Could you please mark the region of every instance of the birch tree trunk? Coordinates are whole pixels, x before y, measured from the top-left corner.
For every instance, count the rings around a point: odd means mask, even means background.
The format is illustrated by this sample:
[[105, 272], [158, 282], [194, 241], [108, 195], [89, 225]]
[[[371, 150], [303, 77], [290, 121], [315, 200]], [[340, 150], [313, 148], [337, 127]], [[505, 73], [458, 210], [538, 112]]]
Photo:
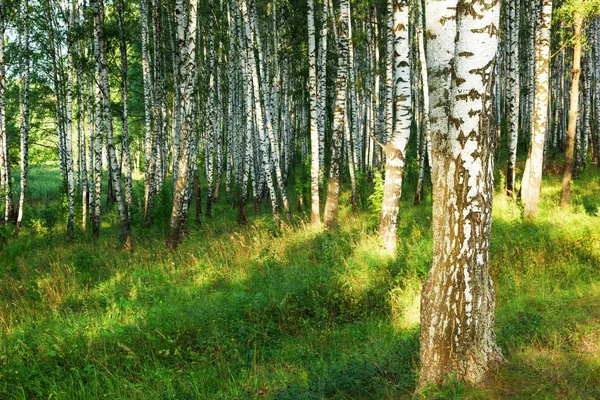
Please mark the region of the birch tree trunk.
[[75, 2], [72, 2], [70, 11], [71, 15], [70, 21], [67, 21], [67, 81], [66, 104], [65, 141], [65, 155], [67, 178], [67, 183], [68, 213], [66, 237], [68, 242], [72, 242], [74, 238], [74, 216], [75, 194], [72, 139], [73, 123], [73, 48], [75, 40], [73, 31], [75, 22], [74, 15], [74, 11], [76, 6]]
[[[95, 93], [97, 86], [95, 84], [95, 67], [93, 72], [90, 68], [87, 75], [88, 83], [88, 143], [89, 147], [88, 155], [89, 157], [88, 162], [90, 170], [89, 180], [90, 184], [90, 214], [92, 225], [92, 233], [95, 238], [99, 237], [100, 217], [100, 196], [102, 177], [101, 138], [100, 126], [101, 122], [99, 118], [101, 110], [100, 102], [96, 102]], [[92, 37], [89, 49], [88, 56], [91, 55], [94, 41]], [[94, 50], [94, 58], [95, 56], [95, 48]]]
[[319, 179], [320, 165], [320, 135], [318, 123], [319, 98], [317, 92], [317, 78], [315, 26], [314, 9], [314, 0], [308, 0], [308, 9], [307, 13], [308, 23], [308, 51], [309, 73], [308, 85], [310, 104], [310, 126], [311, 148], [311, 222], [314, 226], [321, 224], [320, 215]]
[[[327, 113], [326, 109], [327, 99], [327, 64], [328, 32], [328, 6], [326, 0], [321, 0], [321, 25], [319, 41], [318, 64], [317, 74], [318, 80], [318, 103], [317, 107], [318, 113], [318, 131], [319, 153], [319, 180], [322, 173], [322, 169], [324, 166], [324, 155], [325, 131], [327, 123]], [[310, 0], [309, 3], [315, 1]]]
[[[87, 108], [84, 102], [85, 86], [83, 71], [83, 66], [81, 60], [77, 64], [77, 80], [78, 84], [77, 97], [77, 118], [79, 171], [81, 186], [82, 214], [81, 229], [85, 232], [87, 224], [89, 199], [88, 198], [88, 181], [86, 155], [86, 142], [87, 134], [85, 126], [85, 116]], [[76, 50], [77, 54], [83, 54], [82, 43], [78, 38], [76, 41]], [[76, 14], [75, 18], [79, 27], [81, 26], [79, 19], [79, 10], [76, 6], [74, 9]]]
[[[4, 0], [0, 0], [0, 194], [3, 198], [2, 200], [3, 212], [0, 216], [3, 225], [8, 224], [12, 213], [13, 204], [12, 201], [12, 193], [10, 169], [8, 155], [8, 149], [6, 125], [6, 72], [4, 54], [4, 47], [6, 19]], [[1, 240], [5, 240], [4, 235]]]
[[426, 158], [431, 168], [430, 117], [429, 118], [430, 111], [429, 88], [428, 81], [427, 63], [424, 42], [423, 25], [423, 17], [422, 2], [418, 0], [418, 25], [416, 29], [417, 35], [419, 57], [420, 69], [420, 76], [422, 88], [422, 94], [423, 108], [421, 141], [419, 150], [421, 155], [420, 161], [418, 181], [414, 201], [415, 205], [419, 205], [423, 198], [423, 191], [425, 172], [425, 160]]
[[509, 1], [507, 4], [507, 12], [509, 21], [510, 35], [508, 39], [510, 45], [509, 70], [508, 95], [507, 99], [508, 141], [508, 160], [507, 165], [506, 192], [507, 196], [514, 197], [515, 172], [516, 168], [517, 149], [519, 130], [519, 116], [520, 84], [519, 47], [519, 4], [515, 1]]
[[22, 30], [19, 40], [19, 49], [21, 52], [22, 65], [21, 63], [20, 90], [20, 113], [19, 117], [20, 121], [20, 149], [21, 151], [20, 192], [17, 217], [14, 235], [15, 239], [19, 234], [23, 216], [23, 210], [27, 185], [29, 153], [29, 145], [28, 141], [29, 129], [29, 98], [30, 76], [30, 57], [29, 34], [29, 4], [28, 0], [23, 0], [21, 12]]
[[[579, 84], [581, 69], [581, 57], [582, 45], [581, 32], [583, 20], [582, 14], [576, 11], [574, 17], [574, 46], [573, 57], [572, 84], [570, 94], [570, 101], [569, 120], [567, 134], [566, 148], [564, 169], [562, 182], [561, 207], [567, 207], [570, 203], [570, 197], [571, 181], [574, 163], [574, 148], [577, 123], [579, 112]], [[578, 4], [581, 5], [581, 0], [578, 0]]]
[[108, 161], [109, 167], [111, 171], [111, 178], [116, 200], [119, 215], [121, 230], [121, 242], [126, 250], [130, 250], [132, 245], [131, 238], [129, 217], [121, 186], [119, 169], [116, 157], [116, 153], [113, 134], [112, 113], [110, 98], [110, 92], [108, 76], [108, 69], [106, 49], [106, 45], [103, 31], [104, 21], [104, 7], [103, 0], [94, 0], [95, 27], [95, 40], [97, 60], [96, 61], [96, 72], [99, 88], [97, 102], [103, 104], [103, 113], [102, 118], [104, 123], [100, 126], [105, 129]]
[[344, 131], [344, 125], [346, 113], [346, 98], [348, 59], [349, 41], [350, 11], [349, 0], [340, 0], [340, 12], [338, 28], [338, 66], [336, 82], [336, 95], [334, 111], [334, 121], [333, 132], [331, 142], [331, 162], [328, 183], [328, 190], [325, 208], [324, 221], [327, 228], [332, 229], [338, 224], [338, 208], [340, 185], [339, 180], [340, 176], [341, 144]]
[[252, 81], [254, 108], [258, 133], [260, 141], [261, 165], [261, 169], [264, 174], [271, 201], [273, 212], [273, 218], [277, 224], [279, 221], [279, 213], [277, 199], [277, 194], [274, 186], [272, 172], [272, 164], [268, 150], [268, 142], [269, 138], [265, 137], [265, 121], [260, 91], [259, 74], [259, 66], [256, 59], [254, 40], [250, 19], [248, 11], [253, 9], [252, 4], [248, 8], [246, 0], [242, 0], [241, 5], [242, 18], [244, 22], [245, 31], [246, 47], [248, 54], [248, 67], [250, 71]]
[[[435, 128], [432, 133], [433, 224], [434, 240], [433, 264], [423, 287], [421, 302], [421, 367], [418, 387], [422, 388], [429, 383], [440, 384], [446, 376], [455, 373], [458, 380], [479, 383], [504, 359], [496, 343], [494, 328], [494, 288], [488, 271], [493, 187], [493, 150], [495, 135], [491, 122], [493, 75], [498, 42], [500, 3], [492, 0], [469, 3], [465, 0], [427, 0], [427, 37], [431, 39], [427, 49], [430, 75], [431, 108], [436, 117]], [[449, 107], [444, 109], [445, 89], [450, 95]], [[445, 119], [451, 123], [444, 125], [439, 122]], [[448, 71], [448, 75], [440, 75], [440, 71]]]
[[[595, 76], [595, 113], [596, 119], [600, 118], [600, 62], [595, 62], [594, 74]], [[595, 17], [593, 23], [593, 32], [595, 61], [600, 58], [600, 17]], [[598, 167], [600, 167], [600, 124], [596, 123], [596, 133], [593, 145], [595, 148], [595, 155], [596, 153], [595, 161]]]
[[179, 66], [178, 70], [180, 87], [176, 88], [180, 93], [182, 116], [181, 151], [178, 163], [178, 177], [175, 186], [174, 198], [167, 239], [167, 246], [174, 249], [181, 240], [182, 232], [187, 222], [187, 195], [191, 168], [191, 164], [196, 162], [196, 153], [194, 143], [195, 118], [194, 107], [196, 88], [197, 66], [196, 62], [197, 28], [197, 14], [198, 0], [191, 0], [188, 6], [184, 0], [175, 0], [175, 14], [177, 18], [177, 35]]
[[142, 23], [142, 28], [141, 32], [142, 36], [142, 64], [144, 93], [145, 125], [144, 153], [145, 177], [144, 215], [146, 226], [150, 224], [151, 220], [152, 202], [153, 194], [151, 190], [151, 182], [153, 179], [153, 166], [154, 162], [152, 158], [152, 105], [153, 101], [152, 96], [152, 82], [150, 74], [150, 59], [148, 47], [148, 0], [141, 0], [139, 4]]
[[125, 202], [128, 212], [128, 218], [131, 219], [129, 214], [132, 203], [132, 171], [130, 150], [129, 141], [128, 108], [128, 85], [127, 81], [128, 69], [127, 48], [124, 17], [125, 9], [125, 5], [124, 0], [118, 0], [116, 3], [118, 14], [118, 19], [120, 40], [121, 82], [122, 112], [122, 162], [124, 166]]
[[529, 219], [536, 217], [541, 188], [543, 165], [543, 159], [544, 141], [547, 122], [547, 113], [549, 97], [549, 67], [550, 45], [550, 30], [552, 11], [552, 0], [544, 0], [541, 10], [541, 20], [536, 32], [535, 61], [535, 84], [534, 107], [533, 126], [530, 149], [526, 163], [521, 190], [521, 197], [524, 204], [524, 218]]
[[386, 88], [385, 107], [385, 134], [382, 142], [388, 143], [393, 135], [393, 105], [394, 87], [393, 83], [394, 65], [394, 26], [393, 15], [394, 13], [392, 0], [387, 0], [387, 21], [386, 38], [385, 79]]
[[209, 219], [212, 215], [212, 205], [214, 193], [213, 177], [214, 177], [213, 167], [214, 163], [214, 148], [217, 122], [216, 109], [216, 99], [215, 76], [217, 72], [215, 68], [214, 22], [214, 0], [209, 0], [208, 4], [209, 12], [209, 65], [209, 70], [208, 103], [209, 125], [206, 156], [207, 194], [206, 215]]
[[396, 115], [393, 133], [388, 142], [383, 148], [386, 157], [384, 189], [379, 227], [379, 235], [387, 251], [395, 254], [397, 239], [397, 223], [406, 155], [406, 148], [410, 135], [412, 117], [411, 74], [410, 48], [408, 27], [409, 23], [409, 11], [408, 0], [388, 0], [388, 10], [393, 9], [391, 28], [394, 40], [393, 54], [394, 82], [393, 86], [395, 99]]
[[175, 43], [176, 29], [173, 28], [174, 22], [173, 23], [174, 14], [173, 5], [171, 2], [167, 2], [169, 13], [167, 17], [167, 25], [169, 33], [169, 39], [172, 56], [172, 71], [174, 92], [173, 97], [172, 126], [171, 138], [172, 144], [172, 174], [173, 190], [175, 190], [175, 186], [178, 176], [178, 162], [181, 146], [180, 147], [181, 137], [181, 125], [182, 121], [180, 99], [180, 95], [178, 89], [179, 85], [178, 64], [179, 66], [178, 53]]
[[[268, 72], [265, 73], [266, 67], [259, 71], [258, 77], [260, 78], [261, 88], [261, 96], [264, 113], [264, 123], [265, 131], [267, 136], [266, 141], [267, 153], [270, 153], [271, 164], [275, 174], [275, 178], [282, 202], [284, 212], [288, 220], [291, 216], [289, 205], [281, 171], [279, 151], [274, 132], [274, 120], [272, 106], [271, 108], [270, 94], [272, 90], [269, 83]], [[267, 66], [269, 64], [263, 62], [260, 37], [255, 6], [253, 5], [252, 13], [254, 22], [254, 36], [256, 44], [259, 63], [257, 65], [263, 65]]]

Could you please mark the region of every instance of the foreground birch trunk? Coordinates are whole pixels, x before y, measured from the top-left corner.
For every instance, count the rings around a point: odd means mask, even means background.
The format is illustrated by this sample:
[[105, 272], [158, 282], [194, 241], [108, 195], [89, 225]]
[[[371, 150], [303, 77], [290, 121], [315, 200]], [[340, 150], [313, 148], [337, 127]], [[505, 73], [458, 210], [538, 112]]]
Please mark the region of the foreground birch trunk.
[[[423, 287], [421, 303], [421, 367], [418, 387], [422, 388], [430, 383], [439, 384], [450, 374], [455, 373], [458, 380], [474, 383], [481, 382], [495, 366], [505, 361], [496, 343], [494, 328], [494, 288], [488, 271], [493, 187], [493, 151], [495, 135], [491, 122], [493, 75], [498, 42], [497, 31], [501, 3], [494, 0], [488, 0], [471, 3], [466, 0], [427, 0], [427, 36], [430, 40], [427, 50], [430, 73], [431, 111], [436, 117], [435, 128], [432, 133], [433, 224], [434, 240], [433, 264]], [[449, 90], [448, 108], [444, 107], [444, 90]], [[445, 118], [449, 123], [440, 123]]]

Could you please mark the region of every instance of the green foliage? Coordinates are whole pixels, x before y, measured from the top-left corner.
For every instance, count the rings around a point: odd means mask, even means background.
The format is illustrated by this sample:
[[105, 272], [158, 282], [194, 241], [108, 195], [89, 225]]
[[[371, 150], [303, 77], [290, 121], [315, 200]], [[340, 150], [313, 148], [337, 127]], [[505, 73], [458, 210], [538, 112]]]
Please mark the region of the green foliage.
[[381, 213], [381, 209], [383, 197], [384, 185], [384, 179], [380, 171], [373, 172], [373, 189], [372, 193], [368, 196], [368, 208], [370, 212], [370, 220], [373, 226], [377, 226], [379, 222], [379, 217]]
[[440, 385], [430, 384], [423, 388], [423, 390], [419, 393], [419, 397], [423, 399], [430, 399], [432, 398], [442, 400], [456, 400], [464, 398], [465, 392], [464, 384], [458, 379], [456, 373], [451, 374], [451, 375], [444, 377], [444, 382]]

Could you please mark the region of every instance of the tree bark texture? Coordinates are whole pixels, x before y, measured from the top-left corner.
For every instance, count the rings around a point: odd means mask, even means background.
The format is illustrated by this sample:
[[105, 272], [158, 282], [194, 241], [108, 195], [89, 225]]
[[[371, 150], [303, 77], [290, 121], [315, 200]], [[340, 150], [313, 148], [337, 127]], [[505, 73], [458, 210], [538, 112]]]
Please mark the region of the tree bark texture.
[[572, 79], [571, 85], [569, 118], [567, 134], [565, 160], [562, 183], [561, 204], [562, 208], [568, 206], [570, 203], [571, 182], [574, 164], [574, 156], [575, 138], [579, 113], [579, 85], [581, 70], [581, 55], [582, 45], [581, 32], [583, 17], [581, 13], [576, 12], [574, 20], [574, 41]]
[[[432, 133], [433, 227], [434, 237], [433, 264], [423, 287], [421, 302], [421, 341], [419, 389], [430, 383], [440, 384], [446, 376], [455, 373], [458, 380], [474, 383], [481, 382], [495, 366], [505, 361], [496, 343], [494, 328], [494, 288], [488, 271], [493, 187], [493, 151], [495, 140], [495, 131], [491, 125], [493, 76], [498, 42], [497, 29], [499, 21], [500, 3], [494, 0], [472, 2], [464, 0], [428, 0], [427, 5], [427, 37], [434, 39], [427, 48], [430, 76], [431, 107], [436, 116], [436, 127]], [[449, 94], [447, 115], [438, 107], [445, 99], [442, 92], [447, 90]], [[451, 82], [441, 79], [440, 71], [450, 72]], [[439, 123], [445, 119], [447, 124]]]

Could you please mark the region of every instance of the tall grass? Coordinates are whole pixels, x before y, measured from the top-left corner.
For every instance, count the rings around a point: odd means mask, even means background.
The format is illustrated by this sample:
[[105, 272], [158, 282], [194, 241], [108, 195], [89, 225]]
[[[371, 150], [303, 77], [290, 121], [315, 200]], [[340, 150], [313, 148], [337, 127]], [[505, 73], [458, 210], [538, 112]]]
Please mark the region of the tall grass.
[[[301, 214], [277, 231], [267, 214], [252, 215], [246, 228], [237, 227], [235, 211], [225, 197], [216, 203], [212, 219], [203, 221], [202, 228], [190, 224], [190, 235], [175, 253], [165, 251], [164, 236], [168, 191], [158, 198], [153, 228], [141, 228], [139, 211], [134, 211], [134, 252], [128, 253], [119, 250], [116, 210], [107, 210], [100, 239], [94, 241], [81, 231], [75, 244], [64, 245], [64, 224], [56, 169], [38, 169], [39, 179], [31, 179], [32, 200], [42, 208], [31, 211], [20, 239], [8, 243], [0, 257], [0, 397], [9, 399], [42, 398], [77, 399], [103, 398], [126, 399], [173, 398], [241, 399], [248, 398], [301, 399], [337, 398], [342, 399], [411, 398], [418, 371], [419, 291], [432, 259], [431, 199], [419, 207], [412, 206], [411, 195], [406, 189], [399, 224], [399, 249], [393, 258], [380, 251], [371, 210], [354, 212], [344, 207], [339, 230], [331, 234], [309, 227]], [[600, 280], [600, 221], [595, 209], [599, 184], [596, 171], [587, 171], [574, 186], [574, 206], [566, 210], [558, 209], [558, 177], [546, 179], [539, 219], [525, 224], [520, 206], [498, 193], [494, 205], [491, 271], [497, 287], [497, 338], [510, 363], [499, 371], [498, 379], [481, 388], [461, 387], [458, 396], [474, 398], [600, 398]]]

